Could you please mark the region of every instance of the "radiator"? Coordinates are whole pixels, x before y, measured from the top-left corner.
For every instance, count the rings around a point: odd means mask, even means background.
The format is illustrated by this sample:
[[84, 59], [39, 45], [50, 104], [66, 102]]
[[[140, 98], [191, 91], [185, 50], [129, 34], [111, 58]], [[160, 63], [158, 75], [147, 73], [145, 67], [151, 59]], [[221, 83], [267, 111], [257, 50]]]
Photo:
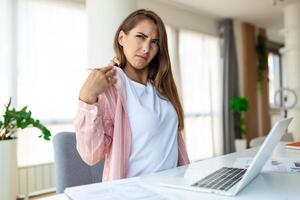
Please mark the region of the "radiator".
[[55, 191], [55, 172], [54, 163], [47, 163], [49, 164], [44, 164], [31, 166], [21, 167], [18, 168], [18, 181], [19, 185], [18, 190], [19, 188], [18, 194], [26, 196], [32, 196], [41, 194]]

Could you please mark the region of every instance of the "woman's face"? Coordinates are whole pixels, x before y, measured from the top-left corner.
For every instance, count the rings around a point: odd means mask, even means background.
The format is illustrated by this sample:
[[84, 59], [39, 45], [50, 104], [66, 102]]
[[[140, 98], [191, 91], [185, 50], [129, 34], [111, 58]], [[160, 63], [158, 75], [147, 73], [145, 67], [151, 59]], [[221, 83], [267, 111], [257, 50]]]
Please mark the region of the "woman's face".
[[159, 43], [157, 27], [151, 20], [146, 19], [141, 21], [132, 29], [126, 34], [122, 31], [120, 32], [119, 37], [119, 44], [123, 47], [123, 51], [126, 57], [128, 64], [134, 68], [140, 70], [145, 69], [158, 52], [159, 48]]

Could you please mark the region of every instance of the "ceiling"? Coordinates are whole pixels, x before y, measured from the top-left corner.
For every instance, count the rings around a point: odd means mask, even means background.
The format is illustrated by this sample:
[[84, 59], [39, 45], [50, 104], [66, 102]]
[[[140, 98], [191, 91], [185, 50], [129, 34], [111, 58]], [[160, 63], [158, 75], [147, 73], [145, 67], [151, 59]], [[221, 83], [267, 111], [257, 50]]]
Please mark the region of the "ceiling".
[[291, 3], [300, 0], [235, 0], [161, 0], [167, 3], [182, 7], [190, 11], [200, 13], [212, 17], [216, 19], [229, 18], [233, 18], [242, 21], [254, 24], [255, 26], [266, 28], [269, 36], [272, 39], [279, 42], [283, 42], [283, 36], [279, 33], [283, 28], [283, 10], [284, 6]]

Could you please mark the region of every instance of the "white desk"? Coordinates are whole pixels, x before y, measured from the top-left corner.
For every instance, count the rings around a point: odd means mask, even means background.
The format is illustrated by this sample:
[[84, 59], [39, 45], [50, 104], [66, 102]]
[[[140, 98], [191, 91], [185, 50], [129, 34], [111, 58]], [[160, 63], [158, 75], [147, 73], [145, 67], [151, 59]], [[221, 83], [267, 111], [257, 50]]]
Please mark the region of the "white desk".
[[[185, 177], [192, 178], [196, 181], [202, 177], [218, 169], [223, 166], [232, 166], [236, 158], [241, 157], [250, 157], [255, 155], [257, 148], [246, 150], [238, 153], [234, 153], [210, 159], [205, 160], [188, 165], [168, 170], [158, 173], [139, 178], [147, 181], [153, 190], [168, 197], [168, 199], [177, 200], [185, 199], [192, 200], [200, 199], [215, 200], [231, 199], [252, 200], [295, 200], [300, 199], [300, 174], [296, 174], [263, 172], [259, 175], [234, 197], [228, 197], [212, 194], [179, 190], [158, 186], [159, 180], [167, 178], [176, 180], [179, 177]], [[272, 157], [275, 158], [286, 158], [300, 160], [300, 150], [291, 150], [283, 148], [283, 143], [279, 143], [274, 151]], [[68, 200], [68, 197], [63, 194], [59, 195], [56, 195], [52, 197], [45, 198], [42, 200]], [[114, 181], [109, 183], [110, 184], [118, 183], [118, 181]]]

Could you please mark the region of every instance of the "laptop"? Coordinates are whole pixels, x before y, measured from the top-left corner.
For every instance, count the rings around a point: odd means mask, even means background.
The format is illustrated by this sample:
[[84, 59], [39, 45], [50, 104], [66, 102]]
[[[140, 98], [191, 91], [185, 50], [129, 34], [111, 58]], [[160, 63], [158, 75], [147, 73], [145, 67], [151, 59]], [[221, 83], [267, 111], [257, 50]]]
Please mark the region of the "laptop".
[[180, 181], [169, 183], [164, 183], [161, 179], [160, 185], [175, 188], [196, 191], [212, 193], [229, 196], [235, 196], [240, 191], [252, 180], [260, 173], [263, 167], [270, 156], [273, 150], [280, 140], [293, 118], [286, 118], [288, 119], [283, 119], [277, 122], [270, 131], [267, 137], [259, 149], [249, 167], [246, 169], [227, 167], [223, 167], [220, 169], [191, 184], [189, 181]]

